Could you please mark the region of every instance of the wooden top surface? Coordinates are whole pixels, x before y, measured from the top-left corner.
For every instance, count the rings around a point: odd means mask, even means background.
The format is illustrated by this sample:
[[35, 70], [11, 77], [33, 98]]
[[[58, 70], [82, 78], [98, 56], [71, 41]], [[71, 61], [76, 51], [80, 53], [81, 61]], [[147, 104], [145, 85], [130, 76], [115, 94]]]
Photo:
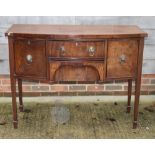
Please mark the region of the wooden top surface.
[[62, 36], [87, 36], [94, 37], [92, 36], [99, 37], [105, 37], [109, 38], [111, 37], [113, 38], [118, 37], [122, 37], [126, 36], [131, 37], [143, 37], [147, 36], [147, 33], [146, 33], [137, 26], [131, 25], [132, 26], [126, 25], [39, 25], [19, 24], [15, 24], [4, 34], [7, 36], [16, 36], [25, 35], [29, 36], [30, 34], [31, 36], [33, 35], [57, 37]]

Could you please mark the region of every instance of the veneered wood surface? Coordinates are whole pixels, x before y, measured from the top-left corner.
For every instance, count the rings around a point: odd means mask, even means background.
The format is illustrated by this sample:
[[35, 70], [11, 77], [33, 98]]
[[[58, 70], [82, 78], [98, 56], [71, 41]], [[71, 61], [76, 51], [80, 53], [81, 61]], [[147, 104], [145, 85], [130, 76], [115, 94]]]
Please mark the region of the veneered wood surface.
[[[136, 75], [137, 64], [138, 50], [138, 40], [120, 40], [116, 41], [109, 41], [108, 43], [107, 60], [107, 78], [116, 78], [131, 77], [135, 77]], [[125, 61], [125, 62], [121, 64], [120, 61], [120, 56], [123, 55], [124, 55], [126, 60]]]
[[104, 75], [104, 63], [102, 62], [73, 62], [75, 61], [69, 62], [64, 62], [54, 61], [50, 63], [50, 80], [53, 81], [101, 81], [99, 80], [103, 81]]
[[10, 35], [11, 36], [31, 36], [35, 35], [40, 36], [46, 36], [54, 38], [72, 38], [78, 36], [89, 38], [90, 37], [92, 38], [97, 36], [99, 38], [110, 38], [128, 37], [143, 37], [148, 35], [138, 27], [137, 26], [117, 25], [38, 25], [18, 24], [14, 24], [5, 34], [6, 36]]
[[[47, 45], [48, 43], [49, 56], [56, 57], [93, 57], [91, 58], [96, 57], [104, 57], [104, 42], [77, 42], [61, 41], [48, 41]], [[95, 48], [94, 54], [93, 55], [89, 52], [89, 48], [91, 48], [91, 47]], [[64, 52], [61, 51], [61, 48], [64, 48]]]
[[[28, 40], [24, 39], [26, 40], [15, 40], [14, 43], [15, 62], [15, 71], [17, 75], [27, 76], [31, 76], [35, 78], [35, 77], [46, 78], [46, 72], [47, 74], [46, 67], [46, 62], [45, 45], [45, 41], [35, 40]], [[27, 54], [32, 56], [32, 63], [28, 63], [26, 59]]]

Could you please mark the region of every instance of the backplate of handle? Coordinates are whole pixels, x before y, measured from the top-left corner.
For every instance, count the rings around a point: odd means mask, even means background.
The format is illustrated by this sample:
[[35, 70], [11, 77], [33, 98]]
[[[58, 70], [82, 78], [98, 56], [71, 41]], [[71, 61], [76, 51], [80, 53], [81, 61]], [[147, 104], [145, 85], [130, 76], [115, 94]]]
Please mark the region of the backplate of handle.
[[94, 46], [90, 46], [88, 49], [89, 56], [94, 56], [95, 52], [95, 47]]
[[61, 46], [59, 50], [60, 51], [60, 55], [63, 56], [65, 55], [65, 47], [63, 46]]
[[126, 61], [126, 57], [123, 53], [121, 56], [120, 54], [119, 60], [120, 64], [124, 64]]
[[28, 54], [26, 57], [26, 59], [28, 63], [32, 63], [33, 59], [32, 55]]

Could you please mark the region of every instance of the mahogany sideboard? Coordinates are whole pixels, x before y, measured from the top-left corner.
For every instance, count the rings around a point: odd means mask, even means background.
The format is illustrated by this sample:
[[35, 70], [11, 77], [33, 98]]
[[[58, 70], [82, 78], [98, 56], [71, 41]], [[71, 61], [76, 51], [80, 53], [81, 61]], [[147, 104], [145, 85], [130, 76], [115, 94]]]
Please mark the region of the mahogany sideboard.
[[9, 50], [10, 72], [12, 98], [13, 120], [14, 129], [18, 127], [18, 123], [16, 97], [16, 81], [18, 82], [19, 100], [19, 108], [21, 112], [23, 111], [22, 90], [22, 80], [39, 80], [43, 82], [52, 84], [58, 82], [82, 81], [83, 83], [88, 82], [92, 82], [103, 83], [110, 80], [124, 80], [128, 81], [128, 94], [127, 111], [129, 114], [131, 106], [132, 82], [135, 79], [135, 100], [134, 105], [133, 128], [137, 127], [138, 110], [140, 93], [141, 80], [142, 64], [143, 56], [144, 38], [148, 35], [137, 26], [113, 25], [42, 25], [26, 25], [18, 24], [12, 26], [5, 34], [8, 38]]

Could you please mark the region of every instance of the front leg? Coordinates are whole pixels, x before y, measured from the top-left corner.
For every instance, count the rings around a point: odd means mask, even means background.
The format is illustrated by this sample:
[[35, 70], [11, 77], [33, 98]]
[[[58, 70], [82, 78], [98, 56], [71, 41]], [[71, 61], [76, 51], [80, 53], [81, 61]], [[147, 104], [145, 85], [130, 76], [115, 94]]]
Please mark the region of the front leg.
[[128, 81], [128, 97], [127, 110], [127, 111], [125, 112], [130, 113], [131, 107], [131, 102], [132, 88], [132, 80], [130, 78]]
[[22, 79], [18, 79], [18, 85], [19, 99], [19, 108], [20, 112], [23, 112], [24, 110], [22, 96]]
[[139, 103], [140, 91], [141, 80], [137, 78], [135, 82], [135, 97], [134, 110], [134, 116], [133, 127], [134, 129], [137, 128], [137, 124], [138, 114]]
[[143, 52], [144, 43], [144, 39], [141, 39], [139, 42], [139, 51], [138, 58], [139, 56], [138, 62], [137, 73], [135, 83], [135, 96], [134, 111], [134, 118], [133, 125], [133, 129], [137, 128], [138, 111], [139, 105], [140, 90], [141, 84], [141, 78], [142, 68]]
[[11, 77], [11, 87], [12, 99], [12, 103], [13, 117], [13, 124], [15, 129], [18, 128], [18, 124], [17, 111], [16, 96], [16, 81], [15, 77]]

